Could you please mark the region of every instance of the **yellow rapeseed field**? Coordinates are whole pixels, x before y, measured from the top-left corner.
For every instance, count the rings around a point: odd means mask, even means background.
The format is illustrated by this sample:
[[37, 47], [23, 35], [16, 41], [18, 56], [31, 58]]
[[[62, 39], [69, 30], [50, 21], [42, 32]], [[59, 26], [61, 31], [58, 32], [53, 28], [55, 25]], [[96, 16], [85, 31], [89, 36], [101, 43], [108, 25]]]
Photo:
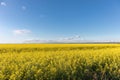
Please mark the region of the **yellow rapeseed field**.
[[1, 44], [0, 47], [0, 80], [120, 80], [120, 44], [5, 44]]

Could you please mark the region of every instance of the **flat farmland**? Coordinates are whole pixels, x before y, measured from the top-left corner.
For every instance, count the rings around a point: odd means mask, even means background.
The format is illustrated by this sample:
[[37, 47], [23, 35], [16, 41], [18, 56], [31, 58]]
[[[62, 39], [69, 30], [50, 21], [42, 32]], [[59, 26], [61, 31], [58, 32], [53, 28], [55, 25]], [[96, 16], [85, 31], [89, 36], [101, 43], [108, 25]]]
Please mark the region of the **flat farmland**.
[[120, 44], [1, 44], [0, 47], [0, 80], [120, 80]]

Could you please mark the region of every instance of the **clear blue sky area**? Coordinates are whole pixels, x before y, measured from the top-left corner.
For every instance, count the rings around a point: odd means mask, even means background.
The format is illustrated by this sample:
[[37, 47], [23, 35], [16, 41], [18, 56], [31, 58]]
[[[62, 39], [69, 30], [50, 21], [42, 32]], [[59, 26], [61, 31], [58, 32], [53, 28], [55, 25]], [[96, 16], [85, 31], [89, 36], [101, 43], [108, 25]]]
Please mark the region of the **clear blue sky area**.
[[23, 42], [21, 41], [38, 39], [41, 40], [55, 40], [60, 38], [64, 38], [79, 35], [82, 39], [89, 40], [103, 40], [101, 41], [108, 40], [120, 40], [120, 0], [0, 0], [0, 43]]

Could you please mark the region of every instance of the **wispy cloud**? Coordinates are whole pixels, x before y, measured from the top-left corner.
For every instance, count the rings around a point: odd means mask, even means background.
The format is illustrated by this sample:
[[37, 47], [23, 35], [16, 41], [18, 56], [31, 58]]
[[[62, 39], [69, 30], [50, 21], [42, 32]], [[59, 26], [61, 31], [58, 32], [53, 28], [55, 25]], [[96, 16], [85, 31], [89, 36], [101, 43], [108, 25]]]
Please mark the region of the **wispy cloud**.
[[13, 33], [17, 35], [23, 35], [31, 33], [31, 31], [26, 29], [17, 29], [19, 30], [14, 30]]
[[23, 9], [21, 10], [26, 10], [28, 8], [25, 6], [20, 7]]
[[4, 2], [0, 2], [0, 5], [2, 6], [6, 6], [8, 5]]
[[62, 38], [59, 40], [65, 40], [63, 41], [67, 40], [65, 41], [76, 40], [80, 39], [82, 38], [78, 35], [77, 35], [70, 37]]
[[34, 39], [30, 39], [25, 41], [25, 43], [76, 43], [83, 42], [83, 38], [82, 40], [81, 37], [78, 35], [70, 37], [69, 37], [57, 39], [55, 40], [46, 40]]

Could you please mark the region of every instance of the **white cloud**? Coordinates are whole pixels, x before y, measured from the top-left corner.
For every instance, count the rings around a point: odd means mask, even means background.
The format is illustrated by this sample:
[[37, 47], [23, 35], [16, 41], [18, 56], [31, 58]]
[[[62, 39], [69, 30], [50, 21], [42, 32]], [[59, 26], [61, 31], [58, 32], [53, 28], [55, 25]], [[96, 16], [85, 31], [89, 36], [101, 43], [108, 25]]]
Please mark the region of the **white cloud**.
[[13, 33], [17, 35], [22, 35], [31, 33], [31, 31], [26, 29], [21, 29], [23, 30], [14, 30]]
[[28, 8], [25, 6], [20, 7], [23, 9], [21, 10], [26, 10]]
[[60, 40], [68, 41], [81, 40], [81, 37], [78, 35], [76, 35], [71, 37], [61, 38]]
[[0, 5], [2, 6], [6, 6], [8, 5], [4, 2], [0, 2]]
[[78, 35], [70, 37], [69, 37], [53, 40], [55, 39], [50, 40], [46, 40], [36, 39], [30, 39], [23, 42], [27, 43], [77, 43], [84, 42], [83, 38], [82, 40], [81, 37]]

